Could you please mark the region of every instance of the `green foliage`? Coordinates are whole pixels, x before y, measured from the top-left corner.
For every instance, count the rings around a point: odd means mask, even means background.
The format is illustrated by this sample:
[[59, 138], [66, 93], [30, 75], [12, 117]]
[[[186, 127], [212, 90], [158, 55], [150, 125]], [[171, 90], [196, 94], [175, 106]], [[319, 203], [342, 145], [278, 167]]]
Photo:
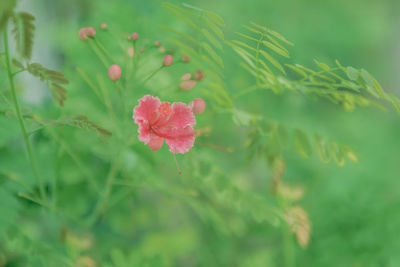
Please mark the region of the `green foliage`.
[[207, 88], [204, 93], [207, 98], [226, 108], [231, 109], [233, 105], [233, 101], [226, 88], [223, 72], [224, 68], [224, 62], [222, 57], [220, 56], [223, 52], [224, 35], [223, 30], [225, 24], [222, 18], [213, 12], [186, 4], [182, 5], [187, 8], [182, 8], [170, 3], [165, 2], [164, 7], [173, 14], [175, 15], [191, 28], [192, 33], [188, 34], [184, 32], [179, 32], [166, 27], [166, 29], [182, 38], [182, 40], [171, 38], [170, 42], [175, 45], [184, 53], [188, 55], [192, 58], [196, 58], [196, 67], [203, 69], [207, 78], [205, 87]]
[[24, 12], [21, 12], [13, 14], [13, 21], [14, 25], [13, 32], [17, 45], [16, 46], [18, 51], [23, 58], [27, 60], [30, 60], [32, 53], [34, 33], [35, 27], [33, 23], [34, 19], [34, 16], [28, 13]]
[[299, 156], [305, 158], [309, 158], [313, 153], [314, 150], [321, 162], [328, 163], [332, 157], [338, 167], [343, 167], [346, 158], [352, 162], [357, 163], [358, 159], [357, 152], [348, 145], [339, 143], [328, 139], [317, 134], [311, 134], [299, 129], [291, 129], [284, 125], [276, 121], [266, 120], [261, 121], [253, 121], [252, 126], [248, 133], [245, 146], [248, 151], [248, 157], [251, 159], [256, 156], [264, 156], [269, 160], [277, 157], [281, 157], [288, 148], [293, 144]]
[[348, 111], [354, 110], [356, 106], [375, 106], [385, 110], [385, 109], [378, 101], [365, 97], [368, 95], [378, 99], [384, 100], [392, 104], [395, 109], [399, 112], [399, 99], [392, 94], [384, 92], [376, 79], [364, 69], [358, 70], [352, 67], [343, 67], [337, 60], [334, 68], [315, 60], [315, 62], [322, 70], [317, 72], [297, 64], [295, 65], [286, 65], [291, 69], [302, 76], [302, 80], [297, 80], [298, 84], [292, 83], [287, 83], [288, 88], [294, 90], [298, 90], [306, 94], [325, 98], [336, 104], [341, 104]]
[[[4, 236], [5, 232], [9, 227], [13, 225], [17, 218], [18, 217], [19, 205], [17, 201], [11, 193], [0, 187], [0, 212], [3, 216], [0, 216], [0, 239]], [[5, 175], [0, 173], [0, 177], [4, 177]], [[0, 183], [0, 185], [2, 184], [4, 183]], [[5, 179], [7, 178], [2, 178]]]
[[113, 135], [112, 134], [112, 133], [106, 129], [89, 120], [86, 116], [82, 115], [78, 115], [76, 116], [72, 116], [62, 117], [56, 120], [44, 119], [40, 118], [37, 116], [33, 116], [33, 120], [44, 126], [49, 126], [58, 127], [67, 125], [70, 126], [81, 128], [85, 128], [89, 131], [93, 131], [105, 140]]
[[17, 2], [15, 1], [17, 0], [5, 0], [0, 2], [0, 31], [2, 31], [5, 26], [6, 25], [9, 18], [12, 14]]
[[[49, 88], [52, 90], [54, 98], [61, 107], [64, 106], [64, 102], [67, 98], [67, 90], [63, 87], [69, 83], [68, 79], [60, 72], [48, 69], [44, 67], [38, 63], [29, 63], [26, 68], [29, 73], [36, 77], [39, 77], [42, 82], [45, 81], [47, 82]], [[17, 62], [16, 61], [17, 65], [22, 65]]]
[[[336, 104], [341, 104], [348, 111], [354, 110], [356, 106], [374, 106], [385, 109], [379, 102], [366, 97], [366, 94], [375, 98], [387, 101], [398, 111], [400, 100], [392, 94], [384, 92], [378, 81], [364, 69], [358, 70], [352, 67], [345, 68], [336, 60], [336, 67], [331, 67], [324, 63], [314, 60], [316, 64], [320, 69], [316, 71], [298, 64], [282, 64], [269, 52], [273, 52], [278, 56], [289, 58], [289, 52], [284, 45], [293, 45], [278, 33], [258, 24], [252, 23], [251, 26], [243, 26], [248, 31], [245, 33], [239, 32], [235, 33], [244, 40], [234, 40], [228, 43], [242, 58], [241, 66], [256, 78], [256, 85], [238, 93], [237, 97], [247, 94], [256, 90], [271, 90], [275, 93], [281, 93], [285, 90], [300, 92], [311, 97], [320, 97], [325, 98]], [[294, 73], [301, 77], [294, 80], [286, 78], [286, 71], [284, 66], [290, 69]], [[285, 76], [280, 76], [273, 71], [274, 68]]]
[[[26, 63], [26, 56], [11, 58], [13, 67], [9, 69], [0, 65], [0, 122], [0, 154], [0, 266], [272, 266], [299, 266], [396, 265], [398, 261], [394, 256], [399, 246], [394, 234], [399, 220], [396, 187], [397, 156], [398, 127], [393, 124], [399, 118], [360, 108], [350, 114], [327, 104], [327, 100], [350, 111], [359, 106], [376, 106], [384, 110], [389, 102], [398, 110], [400, 101], [394, 95], [386, 92], [372, 75], [363, 69], [344, 67], [337, 61], [334, 66], [315, 60], [316, 68], [310, 69], [292, 61], [307, 63], [307, 58], [323, 58], [319, 52], [296, 48], [278, 32], [255, 23], [240, 27], [240, 14], [257, 1], [236, 3], [238, 11], [224, 7], [224, 19], [214, 12], [188, 4], [163, 3], [164, 10], [149, 4], [99, 0], [92, 2], [69, 3], [74, 19], [68, 18], [68, 8], [55, 2], [45, 6], [52, 15], [58, 14], [51, 6], [59, 7], [64, 19], [62, 24], [48, 24], [44, 30], [52, 33], [46, 42], [62, 56], [62, 73], [47, 68], [38, 63]], [[158, 96], [164, 101], [187, 103], [200, 96], [206, 100], [207, 111], [196, 117], [196, 144], [190, 152], [176, 157], [183, 174], [178, 174], [173, 157], [165, 145], [158, 151], [152, 151], [138, 139], [137, 127], [131, 119], [133, 108], [146, 93]], [[34, 89], [20, 72], [27, 72], [47, 84], [60, 108], [50, 104], [45, 97], [34, 103], [28, 102]], [[203, 72], [205, 77], [187, 92], [180, 87], [182, 74]], [[289, 29], [278, 27], [301, 46], [311, 37], [304, 32], [293, 32], [291, 23]], [[76, 35], [78, 28], [92, 25], [96, 30], [96, 37], [81, 42]], [[110, 64], [119, 64], [122, 70], [121, 79], [114, 83], [107, 78], [107, 70]], [[23, 132], [7, 76], [14, 80], [26, 137]], [[269, 24], [278, 26], [282, 18], [274, 19], [269, 9], [259, 8], [257, 21], [268, 18]], [[76, 7], [88, 3], [92, 13], [76, 20]], [[167, 68], [159, 67], [165, 54], [172, 54], [175, 62]], [[43, 182], [44, 198], [40, 193], [40, 185], [31, 165], [36, 165]], [[140, 38], [134, 42], [126, 37], [131, 31], [139, 32]], [[315, 9], [307, 13], [297, 6], [294, 14], [319, 14]], [[103, 31], [94, 24], [107, 19], [107, 29]], [[11, 17], [15, 1], [1, 1], [10, 5], [7, 9]], [[355, 65], [355, 56], [346, 58], [343, 48], [340, 56]], [[284, 6], [290, 14], [287, 3], [276, 1], [267, 5]], [[191, 62], [183, 64], [181, 55], [188, 55]], [[161, 47], [155, 46], [152, 36], [161, 41]], [[26, 140], [31, 144], [33, 152], [26, 151]], [[227, 42], [225, 35], [236, 37]], [[159, 22], [162, 30], [153, 28]], [[6, 53], [0, 52], [0, 63]], [[133, 48], [134, 56], [126, 52]], [[345, 164], [349, 161], [360, 164]]]

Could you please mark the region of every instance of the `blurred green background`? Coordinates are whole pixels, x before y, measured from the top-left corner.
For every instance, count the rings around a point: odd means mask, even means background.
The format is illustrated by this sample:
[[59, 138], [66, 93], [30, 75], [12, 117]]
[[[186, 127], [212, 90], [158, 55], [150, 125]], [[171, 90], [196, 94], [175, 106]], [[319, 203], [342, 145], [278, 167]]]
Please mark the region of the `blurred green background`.
[[[312, 224], [311, 242], [305, 250], [296, 246], [296, 266], [400, 266], [400, 242], [398, 236], [400, 229], [400, 119], [390, 107], [387, 113], [371, 108], [359, 108], [350, 113], [324, 100], [316, 101], [297, 94], [287, 93], [279, 95], [263, 91], [247, 95], [236, 105], [245, 107], [268, 118], [325, 135], [354, 147], [361, 155], [359, 163], [337, 168], [333, 163], [323, 164], [314, 157], [307, 161], [289, 153], [285, 181], [304, 186], [306, 194], [300, 204], [308, 211]], [[292, 62], [313, 67], [313, 58], [333, 65], [336, 58], [343, 64], [366, 69], [375, 76], [386, 90], [400, 96], [400, 79], [398, 73], [400, 58], [400, 2], [391, 0], [257, 0], [237, 1], [227, 0], [213, 1], [205, 0], [191, 1], [187, 3], [213, 11], [222, 16], [226, 22], [225, 39], [231, 40], [242, 25], [251, 21], [268, 26], [282, 34], [295, 45], [290, 49]], [[138, 266], [243, 266], [283, 266], [279, 233], [273, 226], [266, 224], [248, 224], [240, 235], [222, 234], [212, 227], [194, 225], [191, 213], [183, 210], [169, 197], [161, 197], [156, 194], [149, 194], [146, 206], [136, 208], [134, 216], [125, 214], [126, 210], [123, 206], [111, 216], [115, 222], [92, 229], [96, 244], [89, 253], [100, 267], [102, 261], [118, 265], [116, 258], [141, 258], [135, 254], [143, 254], [152, 260]], [[120, 31], [135, 32], [150, 39], [168, 40], [170, 33], [161, 29], [160, 24], [181, 29], [183, 24], [161, 7], [162, 1], [118, 0], [36, 0], [20, 2], [19, 9], [31, 11], [37, 18], [37, 33], [33, 58], [49, 66], [63, 69], [67, 77], [73, 76], [75, 66], [89, 66], [94, 63], [89, 61], [76, 35], [80, 27], [106, 22]], [[210, 140], [237, 148], [233, 154], [227, 157], [221, 152], [214, 153], [223, 169], [232, 169], [232, 174], [250, 179], [254, 191], [267, 195], [270, 173], [260, 163], [242, 164], [245, 152], [235, 136], [239, 136], [228, 117], [206, 117], [199, 121], [216, 120], [220, 125]], [[233, 93], [249, 82], [239, 65], [237, 55], [226, 48], [224, 54], [228, 90]], [[7, 159], [13, 151], [2, 149], [0, 155], [1, 166], [12, 164]], [[53, 217], [47, 225], [49, 235], [55, 235], [51, 226], [64, 224]], [[27, 100], [33, 105], [40, 103], [40, 89]], [[138, 228], [135, 238], [124, 237], [124, 231], [130, 232], [131, 227]], [[73, 111], [77, 93], [72, 89], [72, 103], [65, 109]], [[152, 162], [153, 166], [167, 157], [165, 153]], [[218, 136], [222, 129], [228, 129], [229, 136]], [[236, 224], [227, 217], [222, 225]], [[209, 157], [204, 150], [191, 151]], [[146, 175], [147, 166], [143, 168], [138, 176]], [[169, 157], [167, 162], [162, 164], [174, 167]], [[154, 179], [164, 179], [152, 173]], [[29, 232], [29, 223], [20, 218], [26, 224]], [[115, 229], [125, 229], [115, 234]], [[182, 1], [169, 1], [178, 4]]]

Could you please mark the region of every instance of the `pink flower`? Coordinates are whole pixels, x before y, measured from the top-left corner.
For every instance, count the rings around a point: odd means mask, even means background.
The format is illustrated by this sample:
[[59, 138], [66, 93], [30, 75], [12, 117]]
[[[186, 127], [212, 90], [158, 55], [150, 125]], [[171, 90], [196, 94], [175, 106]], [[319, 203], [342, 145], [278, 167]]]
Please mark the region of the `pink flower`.
[[165, 66], [169, 66], [172, 65], [174, 60], [172, 55], [166, 55], [163, 60], [162, 64]]
[[110, 79], [111, 80], [115, 82], [120, 79], [121, 75], [121, 69], [118, 65], [114, 64], [113, 65], [109, 67], [108, 71], [108, 75]]
[[102, 23], [101, 25], [100, 23], [100, 28], [101, 30], [105, 30], [107, 28], [107, 24], [106, 23]]
[[155, 46], [157, 47], [161, 47], [161, 42], [157, 40], [157, 41], [154, 42]]
[[186, 104], [178, 102], [172, 104], [171, 106], [169, 102], [161, 102], [159, 98], [147, 95], [139, 100], [139, 105], [134, 108], [133, 113], [133, 118], [136, 124], [138, 124], [139, 140], [149, 145], [150, 149], [155, 150], [159, 150], [165, 140], [171, 152], [175, 154], [178, 153], [186, 153], [193, 147], [195, 139], [195, 134], [193, 127], [196, 123], [194, 115], [190, 108]]
[[206, 104], [204, 100], [200, 98], [195, 98], [190, 104], [189, 102], [189, 106], [194, 114], [200, 114], [204, 112], [206, 107]]

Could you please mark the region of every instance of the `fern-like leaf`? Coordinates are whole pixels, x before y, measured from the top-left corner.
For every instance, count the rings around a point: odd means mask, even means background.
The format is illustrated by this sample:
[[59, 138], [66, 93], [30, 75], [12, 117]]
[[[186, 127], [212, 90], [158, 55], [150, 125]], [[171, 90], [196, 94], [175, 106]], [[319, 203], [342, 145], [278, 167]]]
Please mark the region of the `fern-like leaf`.
[[28, 72], [34, 76], [39, 77], [41, 81], [47, 81], [49, 89], [51, 89], [53, 93], [53, 97], [60, 106], [63, 106], [65, 101], [67, 97], [67, 91], [64, 86], [69, 83], [68, 79], [60, 72], [48, 69], [44, 67], [38, 63], [32, 63], [27, 66]]
[[53, 126], [58, 127], [67, 125], [70, 126], [81, 128], [85, 128], [89, 131], [93, 131], [99, 135], [103, 140], [112, 136], [112, 133], [106, 129], [91, 121], [85, 116], [83, 115], [70, 116], [62, 117], [56, 120], [47, 119], [41, 118], [36, 115], [33, 115], [33, 120], [44, 126]]
[[0, 31], [2, 31], [5, 26], [6, 25], [8, 20], [12, 14], [14, 9], [16, 5], [16, 0], [1, 0], [0, 3]]
[[24, 12], [20, 12], [13, 15], [13, 19], [14, 25], [13, 32], [17, 45], [17, 49], [21, 56], [27, 60], [31, 59], [33, 43], [34, 33], [35, 27], [33, 23], [34, 19], [34, 16], [28, 13]]
[[[201, 83], [208, 89], [204, 91], [205, 96], [216, 101], [219, 105], [231, 110], [233, 106], [233, 101], [230, 96], [223, 81], [223, 77], [224, 61], [221, 53], [224, 47], [224, 34], [222, 28], [226, 25], [221, 17], [213, 12], [184, 3], [182, 7], [177, 6], [170, 3], [163, 3], [164, 7], [176, 17], [180, 19], [188, 25], [188, 30], [193, 34], [177, 31], [164, 26], [164, 28], [177, 35], [180, 39], [173, 38], [171, 42], [184, 51], [186, 55], [198, 59], [196, 62], [197, 68], [202, 69], [205, 73], [206, 79]], [[246, 57], [246, 52], [241, 53]]]
[[[296, 91], [312, 97], [320, 97], [325, 98], [334, 103], [342, 105], [347, 111], [351, 111], [358, 106], [374, 106], [384, 110], [386, 109], [379, 101], [386, 101], [393, 105], [393, 106], [400, 115], [400, 100], [392, 94], [385, 92], [377, 80], [370, 73], [363, 69], [356, 69], [352, 67], [344, 67], [336, 60], [336, 66], [331, 66], [319, 61], [313, 60], [320, 70], [314, 70], [298, 64], [283, 64], [275, 56], [275, 54], [289, 59], [289, 53], [285, 45], [292, 45], [287, 39], [278, 33], [268, 28], [251, 22], [251, 26], [247, 25], [243, 26], [247, 31], [246, 33], [236, 32], [243, 40], [234, 40], [228, 43], [242, 58], [240, 65], [256, 79], [256, 84], [249, 89], [245, 89], [238, 93], [237, 97], [260, 89], [267, 90], [271, 90], [276, 93], [280, 93], [284, 90]], [[277, 69], [283, 74], [286, 74], [285, 67], [300, 77], [296, 79], [279, 76], [272, 70]]]
[[242, 111], [241, 113], [236, 114], [236, 117], [240, 116], [241, 120], [240, 126], [248, 126], [251, 121], [254, 128], [249, 131], [245, 146], [250, 150], [249, 159], [257, 155], [263, 155], [267, 157], [274, 157], [279, 156], [289, 147], [291, 136], [296, 150], [299, 155], [304, 158], [309, 158], [315, 150], [318, 157], [322, 162], [327, 163], [332, 159], [333, 159], [337, 166], [342, 167], [345, 163], [346, 159], [354, 163], [358, 162], [358, 153], [348, 145], [329, 140], [316, 134], [311, 134], [299, 129], [290, 129], [286, 126], [275, 121], [265, 120], [260, 120], [257, 116]]
[[20, 69], [24, 69], [25, 68], [23, 64], [19, 61], [17, 59], [13, 58], [12, 60], [12, 64], [16, 67]]

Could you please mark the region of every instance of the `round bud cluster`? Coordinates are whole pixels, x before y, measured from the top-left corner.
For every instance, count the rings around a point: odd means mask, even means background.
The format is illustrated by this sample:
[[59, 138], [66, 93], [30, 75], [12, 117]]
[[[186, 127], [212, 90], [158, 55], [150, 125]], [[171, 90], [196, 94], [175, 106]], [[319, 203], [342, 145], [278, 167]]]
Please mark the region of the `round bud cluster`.
[[194, 78], [196, 81], [200, 81], [204, 79], [204, 73], [200, 70], [196, 71], [194, 74]]
[[184, 74], [181, 78], [180, 89], [184, 91], [189, 91], [194, 88], [197, 83], [198, 82], [204, 79], [204, 74], [201, 70], [194, 72], [193, 74], [189, 73]]
[[189, 91], [194, 88], [197, 82], [191, 79], [193, 74], [187, 73], [181, 77], [180, 89], [184, 91]]
[[190, 101], [189, 106], [194, 114], [200, 114], [204, 112], [206, 107], [206, 104], [204, 100], [200, 98], [195, 98], [191, 103]]
[[163, 60], [162, 64], [164, 65], [162, 66], [168, 66], [172, 65], [174, 60], [172, 55], [166, 55]]
[[114, 64], [109, 67], [108, 72], [109, 79], [115, 82], [119, 80], [121, 76], [121, 69], [119, 65], [115, 64]]
[[94, 38], [96, 34], [96, 32], [94, 28], [92, 27], [89, 27], [85, 28], [81, 28], [79, 31], [78, 35], [81, 40], [85, 41], [89, 38]]
[[133, 32], [130, 36], [132, 40], [136, 41], [137, 40], [139, 39], [139, 36], [137, 32]]
[[91, 38], [93, 38], [96, 34], [96, 32], [94, 28], [92, 27], [88, 27], [86, 31], [87, 31], [87, 36]]
[[106, 30], [107, 28], [107, 24], [106, 23], [102, 23], [101, 25], [100, 23], [100, 29], [102, 30]]
[[185, 63], [191, 62], [190, 61], [190, 60], [189, 56], [185, 55], [182, 57], [182, 62]]
[[86, 32], [86, 28], [82, 28], [80, 29], [78, 34], [80, 39], [83, 41], [87, 40], [88, 38]]

